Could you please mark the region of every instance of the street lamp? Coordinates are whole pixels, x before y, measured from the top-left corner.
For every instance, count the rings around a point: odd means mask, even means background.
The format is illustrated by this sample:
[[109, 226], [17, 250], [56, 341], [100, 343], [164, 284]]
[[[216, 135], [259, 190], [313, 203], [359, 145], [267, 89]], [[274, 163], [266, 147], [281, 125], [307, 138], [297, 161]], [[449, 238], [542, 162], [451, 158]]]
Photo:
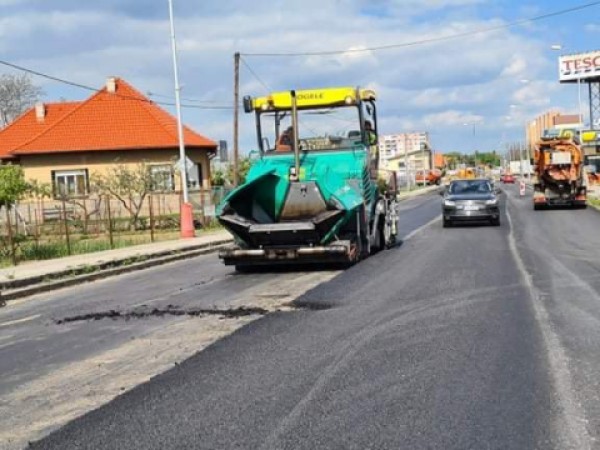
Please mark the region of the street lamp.
[[473, 139], [472, 137], [473, 143], [473, 151], [477, 150], [476, 149], [476, 124], [480, 121], [474, 121], [470, 122], [467, 122], [463, 123], [463, 126], [472, 126], [472, 133]]
[[192, 206], [189, 202], [187, 179], [187, 169], [184, 140], [182, 121], [180, 97], [180, 87], [179, 83], [177, 59], [177, 53], [174, 22], [173, 15], [173, 7], [172, 0], [168, 0], [172, 51], [176, 108], [179, 149], [180, 158], [179, 162], [180, 166], [180, 174], [182, 187], [183, 199], [180, 211], [180, 232], [182, 238], [191, 238], [195, 236], [193, 220], [193, 211]]

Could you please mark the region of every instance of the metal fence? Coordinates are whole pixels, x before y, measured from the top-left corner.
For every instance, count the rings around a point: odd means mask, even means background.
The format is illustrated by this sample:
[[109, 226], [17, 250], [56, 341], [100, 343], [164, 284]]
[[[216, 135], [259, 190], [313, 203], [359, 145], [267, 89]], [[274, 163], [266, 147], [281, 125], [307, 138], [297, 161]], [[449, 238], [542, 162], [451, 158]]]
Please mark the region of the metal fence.
[[[121, 198], [105, 195], [83, 198], [47, 199], [32, 199], [21, 201], [8, 210], [4, 208], [0, 209], [0, 259], [11, 259], [14, 264], [19, 259], [43, 259], [41, 258], [27, 258], [30, 246], [37, 251], [52, 244], [61, 243], [61, 252], [68, 254], [85, 252], [85, 248], [78, 248], [85, 244], [89, 247], [94, 246], [99, 249], [113, 248], [134, 243], [151, 242], [168, 232], [176, 232], [180, 229], [179, 216], [182, 199], [180, 192], [149, 193], [143, 197]], [[193, 207], [195, 228], [199, 229], [211, 227], [215, 224], [216, 207], [228, 192], [227, 188], [215, 188], [207, 190], [189, 192], [189, 200]]]

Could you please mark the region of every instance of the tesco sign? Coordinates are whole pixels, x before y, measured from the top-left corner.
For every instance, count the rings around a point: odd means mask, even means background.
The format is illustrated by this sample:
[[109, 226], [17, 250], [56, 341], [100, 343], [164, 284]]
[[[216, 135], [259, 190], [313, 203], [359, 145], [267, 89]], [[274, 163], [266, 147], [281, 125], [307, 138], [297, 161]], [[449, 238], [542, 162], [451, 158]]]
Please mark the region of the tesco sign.
[[600, 50], [598, 51], [570, 55], [566, 55], [559, 57], [559, 79], [561, 82], [566, 81], [575, 81], [579, 79], [600, 78]]

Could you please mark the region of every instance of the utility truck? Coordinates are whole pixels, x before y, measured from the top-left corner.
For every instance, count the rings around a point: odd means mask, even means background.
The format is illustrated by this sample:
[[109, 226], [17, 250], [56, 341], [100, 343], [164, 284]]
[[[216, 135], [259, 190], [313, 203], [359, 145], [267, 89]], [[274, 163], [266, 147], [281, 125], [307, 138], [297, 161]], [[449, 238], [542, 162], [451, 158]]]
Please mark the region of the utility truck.
[[550, 137], [540, 139], [534, 154], [534, 186], [533, 201], [535, 210], [556, 206], [564, 206], [585, 208], [587, 204], [587, 180], [584, 168], [584, 155], [581, 147], [574, 137]]

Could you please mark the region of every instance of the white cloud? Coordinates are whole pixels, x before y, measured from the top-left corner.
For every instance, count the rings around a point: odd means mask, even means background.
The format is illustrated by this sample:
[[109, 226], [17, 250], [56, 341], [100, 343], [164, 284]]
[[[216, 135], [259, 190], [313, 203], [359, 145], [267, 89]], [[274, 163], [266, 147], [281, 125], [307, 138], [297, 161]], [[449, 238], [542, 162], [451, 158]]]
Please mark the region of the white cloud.
[[425, 115], [422, 119], [422, 124], [428, 129], [434, 128], [441, 125], [445, 127], [449, 127], [471, 125], [475, 123], [480, 123], [484, 121], [484, 117], [481, 115], [472, 114], [454, 110], [449, 110], [447, 111]]
[[557, 82], [546, 82], [538, 81], [526, 85], [515, 91], [512, 96], [513, 102], [518, 105], [527, 105], [530, 107], [545, 107], [551, 104], [551, 93], [557, 91], [560, 87]]
[[589, 32], [596, 33], [600, 32], [600, 25], [596, 24], [586, 24], [584, 28], [585, 30]]
[[[394, 1], [338, 0], [331, 2], [312, 0], [273, 0], [205, 2], [191, 0], [176, 3], [176, 26], [183, 97], [232, 105], [233, 53], [238, 50], [247, 53], [313, 52], [335, 49], [346, 51], [338, 55], [276, 58], [243, 56], [244, 60], [258, 76], [259, 81], [243, 63], [241, 70], [241, 94], [265, 94], [264, 82], [272, 90], [333, 85], [369, 85], [378, 91], [381, 128], [386, 133], [426, 127], [439, 130], [437, 140], [442, 149], [465, 131], [452, 131], [466, 121], [483, 120], [492, 134], [495, 123], [503, 125], [509, 102], [524, 104], [524, 114], [553, 103], [560, 90], [558, 83], [534, 83], [530, 86], [520, 85], [519, 79], [554, 78], [555, 62], [542, 51], [548, 44], [510, 29], [432, 44], [379, 51], [350, 51], [438, 37], [504, 24], [502, 19], [477, 20], [471, 13], [483, 0], [418, 0]], [[0, 18], [0, 48], [4, 59], [83, 84], [100, 88], [108, 75], [122, 76], [142, 91], [171, 96], [173, 87], [167, 9], [152, 3], [130, 0], [107, 0], [101, 3], [67, 0], [22, 2], [36, 5], [36, 9], [18, 9], [14, 0], [13, 11]], [[214, 139], [231, 139], [231, 111], [185, 109], [185, 122]], [[242, 139], [245, 146], [253, 145], [255, 138], [250, 116], [243, 116]], [[63, 95], [55, 83], [36, 78], [50, 97]], [[414, 15], [434, 10], [437, 18], [410, 19]], [[470, 11], [462, 20], [459, 13], [464, 6]], [[452, 10], [452, 20], [445, 19], [445, 10]]]

